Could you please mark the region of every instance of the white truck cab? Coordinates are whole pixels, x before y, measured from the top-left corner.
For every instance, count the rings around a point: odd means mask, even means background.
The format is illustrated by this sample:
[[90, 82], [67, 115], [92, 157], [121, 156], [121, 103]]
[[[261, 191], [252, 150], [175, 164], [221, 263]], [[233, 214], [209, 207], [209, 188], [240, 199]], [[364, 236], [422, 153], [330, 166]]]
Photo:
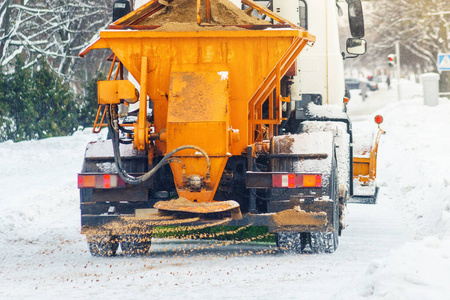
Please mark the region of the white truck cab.
[[[267, 7], [284, 18], [306, 29], [316, 37], [316, 41], [313, 47], [306, 47], [300, 55], [296, 67], [297, 74], [293, 79], [293, 83], [291, 87], [291, 99], [295, 101], [303, 100], [312, 101], [317, 104], [329, 104], [342, 105], [345, 89], [343, 63], [343, 55], [340, 48], [339, 38], [338, 17], [343, 12], [338, 3], [346, 1], [326, 0], [264, 0], [254, 2]], [[346, 0], [349, 9], [348, 17], [353, 38], [347, 41], [347, 51], [351, 54], [361, 55], [365, 53], [366, 46], [365, 41], [360, 39], [364, 36], [362, 9], [360, 0]], [[233, 0], [234, 4], [239, 5], [240, 0]], [[256, 12], [252, 12], [255, 16], [262, 17]], [[270, 20], [267, 16], [266, 20]]]
[[296, 24], [303, 27], [316, 36], [316, 41], [313, 47], [306, 47], [299, 57], [297, 64], [297, 75], [294, 79], [294, 83], [291, 90], [291, 97], [295, 100], [301, 99], [301, 94], [321, 95], [323, 104], [341, 104], [345, 93], [343, 62], [339, 42], [339, 36], [337, 18], [337, 9], [335, 0], [273, 0], [273, 5], [274, 11], [283, 17]]

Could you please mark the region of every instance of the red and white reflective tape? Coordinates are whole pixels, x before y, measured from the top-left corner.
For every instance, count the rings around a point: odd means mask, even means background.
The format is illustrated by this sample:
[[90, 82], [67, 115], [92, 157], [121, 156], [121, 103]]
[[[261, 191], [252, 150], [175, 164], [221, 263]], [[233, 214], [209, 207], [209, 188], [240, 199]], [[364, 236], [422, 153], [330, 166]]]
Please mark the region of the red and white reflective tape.
[[78, 174], [78, 188], [95, 188], [99, 189], [122, 188], [126, 188], [126, 183], [116, 174], [96, 174], [94, 175]]
[[318, 188], [322, 187], [322, 174], [307, 174], [285, 173], [286, 174], [280, 173], [282, 174], [272, 174], [272, 186], [280, 188], [296, 188], [313, 187]]

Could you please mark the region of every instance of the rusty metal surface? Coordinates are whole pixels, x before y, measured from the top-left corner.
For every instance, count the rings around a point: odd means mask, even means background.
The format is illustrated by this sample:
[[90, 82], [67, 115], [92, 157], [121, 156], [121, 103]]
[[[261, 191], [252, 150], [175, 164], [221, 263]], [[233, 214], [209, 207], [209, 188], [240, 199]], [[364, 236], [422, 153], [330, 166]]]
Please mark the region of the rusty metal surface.
[[239, 204], [235, 201], [231, 200], [225, 201], [199, 202], [193, 202], [185, 198], [180, 197], [180, 198], [168, 201], [160, 201], [155, 204], [154, 207], [160, 210], [169, 211], [174, 211], [205, 214], [208, 213], [214, 213], [223, 212], [239, 208]]
[[327, 212], [307, 212], [298, 208], [293, 208], [295, 209], [290, 209], [279, 212], [273, 215], [273, 220], [275, 225], [282, 226], [325, 226], [327, 223]]
[[273, 154], [289, 154], [293, 153], [292, 149], [292, 145], [293, 145], [295, 140], [293, 136], [289, 135], [283, 135], [281, 136], [277, 136], [273, 141], [273, 146], [272, 144], [273, 150]]
[[[176, 148], [185, 145], [195, 145], [207, 152], [211, 163], [210, 177], [203, 181], [203, 186], [196, 187], [191, 185], [187, 186], [183, 179], [183, 175], [179, 165], [171, 165], [178, 194], [190, 200], [199, 202], [212, 201], [216, 189], [219, 183], [228, 158], [227, 154], [230, 150], [229, 135], [229, 102], [228, 71], [220, 67], [216, 72], [171, 72], [170, 79], [169, 102], [167, 116], [167, 151], [171, 151]], [[195, 150], [183, 150], [173, 155], [183, 160], [187, 167], [187, 175], [205, 178], [207, 173], [205, 166], [204, 157], [197, 155]]]

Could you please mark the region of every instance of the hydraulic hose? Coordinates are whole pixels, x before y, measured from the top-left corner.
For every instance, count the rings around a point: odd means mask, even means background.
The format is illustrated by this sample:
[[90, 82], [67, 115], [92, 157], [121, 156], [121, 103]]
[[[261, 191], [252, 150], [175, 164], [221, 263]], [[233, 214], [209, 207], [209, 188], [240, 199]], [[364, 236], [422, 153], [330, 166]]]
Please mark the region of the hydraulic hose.
[[198, 151], [206, 158], [207, 166], [206, 179], [210, 178], [211, 163], [206, 151], [199, 147], [194, 145], [186, 145], [178, 147], [173, 150], [164, 156], [162, 160], [154, 167], [149, 171], [141, 176], [135, 177], [127, 173], [124, 168], [120, 155], [119, 142], [119, 132], [113, 127], [112, 123], [112, 119], [110, 109], [106, 109], [106, 114], [108, 127], [111, 137], [113, 146], [114, 158], [118, 171], [119, 175], [126, 183], [134, 185], [140, 184], [147, 180], [155, 174], [161, 167], [170, 162], [170, 158], [176, 153], [182, 150], [189, 149], [193, 149]]

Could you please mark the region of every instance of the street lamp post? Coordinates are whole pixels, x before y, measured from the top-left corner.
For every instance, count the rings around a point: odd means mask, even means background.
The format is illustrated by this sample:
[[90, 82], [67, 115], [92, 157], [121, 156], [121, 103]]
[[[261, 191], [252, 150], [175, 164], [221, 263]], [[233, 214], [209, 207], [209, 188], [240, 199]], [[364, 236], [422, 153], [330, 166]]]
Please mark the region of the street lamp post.
[[400, 42], [398, 41], [395, 42], [396, 60], [396, 69], [397, 87], [397, 93], [398, 101], [401, 101], [401, 97], [400, 80], [400, 58], [400, 45], [399, 47]]

